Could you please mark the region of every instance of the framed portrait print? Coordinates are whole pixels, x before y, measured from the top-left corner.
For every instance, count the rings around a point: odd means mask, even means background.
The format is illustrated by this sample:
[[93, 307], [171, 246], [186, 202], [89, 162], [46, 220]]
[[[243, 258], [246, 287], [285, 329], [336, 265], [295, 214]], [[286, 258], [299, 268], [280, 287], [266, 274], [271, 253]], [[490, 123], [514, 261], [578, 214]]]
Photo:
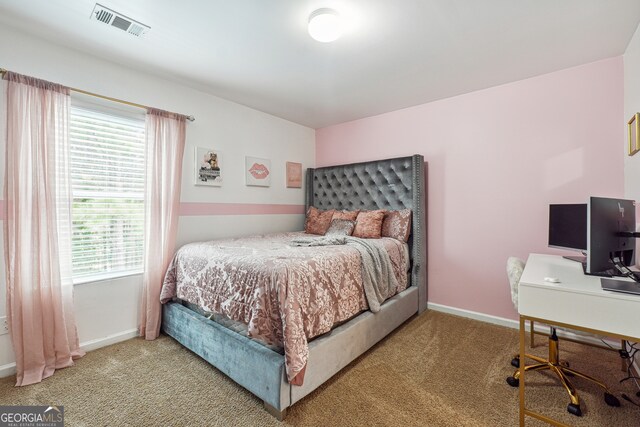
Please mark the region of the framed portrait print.
[[222, 167], [221, 168], [222, 161], [221, 154], [219, 150], [209, 148], [195, 147], [195, 185], [221, 187], [223, 182]]

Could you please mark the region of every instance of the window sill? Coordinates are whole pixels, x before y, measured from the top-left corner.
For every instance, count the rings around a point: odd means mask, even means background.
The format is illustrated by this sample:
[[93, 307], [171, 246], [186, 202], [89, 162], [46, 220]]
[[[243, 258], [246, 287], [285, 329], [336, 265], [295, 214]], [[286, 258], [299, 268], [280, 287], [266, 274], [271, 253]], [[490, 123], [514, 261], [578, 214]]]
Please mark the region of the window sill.
[[86, 276], [75, 279], [73, 279], [73, 286], [79, 285], [109, 281], [143, 274], [143, 270], [134, 270], [136, 271], [119, 272], [100, 274], [98, 275]]

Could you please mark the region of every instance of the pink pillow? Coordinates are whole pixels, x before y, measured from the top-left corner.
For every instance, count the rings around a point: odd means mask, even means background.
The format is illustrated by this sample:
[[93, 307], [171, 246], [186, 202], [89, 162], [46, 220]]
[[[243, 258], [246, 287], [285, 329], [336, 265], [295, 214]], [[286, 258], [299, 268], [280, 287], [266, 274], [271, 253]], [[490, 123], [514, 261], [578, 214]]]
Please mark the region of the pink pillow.
[[373, 211], [360, 211], [358, 214], [355, 228], [352, 234], [354, 237], [367, 238], [381, 238], [381, 230], [385, 212], [385, 210], [375, 210]]
[[314, 207], [310, 207], [307, 212], [305, 224], [305, 233], [311, 234], [324, 235], [329, 227], [335, 210], [323, 211], [318, 209]]
[[339, 219], [343, 220], [356, 221], [358, 214], [361, 211], [357, 210], [354, 210], [356, 211], [335, 211], [334, 216], [333, 214], [333, 219]]
[[409, 208], [404, 210], [394, 211], [388, 211], [386, 212], [382, 226], [381, 235], [384, 237], [391, 237], [404, 242], [407, 242], [410, 234], [411, 228], [412, 212]]

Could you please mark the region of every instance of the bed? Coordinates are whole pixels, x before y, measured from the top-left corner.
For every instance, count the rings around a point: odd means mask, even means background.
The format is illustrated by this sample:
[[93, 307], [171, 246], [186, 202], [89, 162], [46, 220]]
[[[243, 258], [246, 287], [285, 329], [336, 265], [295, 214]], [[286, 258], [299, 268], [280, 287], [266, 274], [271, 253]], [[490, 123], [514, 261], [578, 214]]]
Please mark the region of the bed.
[[278, 419], [283, 419], [287, 409], [319, 386], [412, 316], [425, 310], [427, 299], [425, 164], [422, 155], [311, 169], [307, 169], [306, 192], [306, 206], [326, 210], [365, 210], [384, 209], [391, 210], [412, 209], [411, 233], [408, 242], [408, 278], [403, 290], [382, 304], [378, 312], [365, 311], [353, 317], [345, 316], [344, 322], [329, 331], [320, 331], [319, 337], [305, 344], [307, 349], [304, 379], [301, 385], [293, 385], [291, 367], [293, 362], [276, 349], [251, 339], [245, 334], [216, 322], [194, 307], [177, 300], [164, 303], [162, 330], [264, 401], [265, 408]]

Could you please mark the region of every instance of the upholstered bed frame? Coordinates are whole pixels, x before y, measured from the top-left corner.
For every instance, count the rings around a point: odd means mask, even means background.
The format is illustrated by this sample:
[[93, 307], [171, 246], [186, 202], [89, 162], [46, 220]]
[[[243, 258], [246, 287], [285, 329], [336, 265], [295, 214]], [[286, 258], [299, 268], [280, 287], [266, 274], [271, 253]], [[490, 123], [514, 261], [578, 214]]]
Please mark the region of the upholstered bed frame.
[[309, 343], [309, 356], [303, 386], [291, 386], [286, 379], [284, 356], [267, 348], [208, 319], [177, 302], [164, 304], [162, 330], [206, 360], [236, 382], [263, 400], [267, 410], [280, 420], [286, 415], [286, 409], [310, 393], [412, 316], [425, 310], [427, 303], [427, 287], [425, 165], [423, 155], [405, 157], [345, 165], [308, 169], [306, 177], [306, 207], [314, 206], [320, 209], [412, 209], [412, 233], [409, 241], [411, 262], [410, 286], [404, 291], [385, 302], [378, 313], [365, 312]]

